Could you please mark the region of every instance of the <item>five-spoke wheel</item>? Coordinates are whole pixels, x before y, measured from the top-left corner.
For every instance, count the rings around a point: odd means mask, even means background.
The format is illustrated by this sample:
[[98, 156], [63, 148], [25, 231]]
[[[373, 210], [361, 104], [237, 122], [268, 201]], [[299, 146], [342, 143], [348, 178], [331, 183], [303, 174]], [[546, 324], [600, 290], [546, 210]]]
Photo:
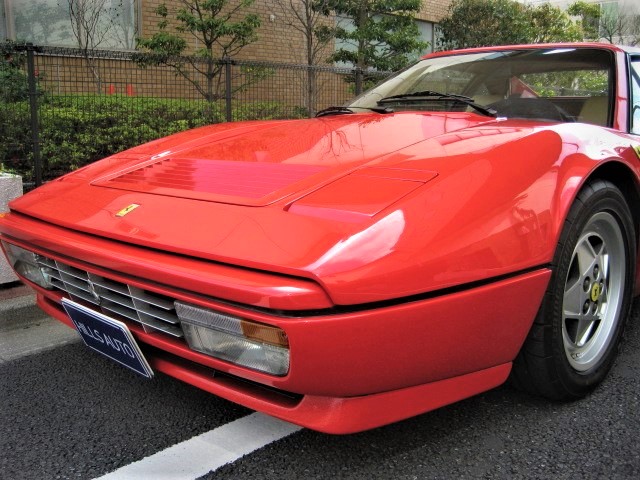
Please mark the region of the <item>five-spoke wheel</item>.
[[617, 219], [609, 212], [599, 212], [590, 218], [574, 250], [565, 284], [563, 301], [562, 324], [563, 342], [568, 361], [574, 369], [581, 372], [587, 371], [597, 365], [612, 339], [612, 333], [620, 320], [619, 309], [622, 300], [626, 266], [625, 261], [625, 247], [623, 233]]
[[596, 180], [584, 187], [579, 194], [567, 217], [552, 265], [552, 278], [538, 315], [526, 341], [514, 364], [512, 379], [516, 385], [532, 392], [556, 399], [567, 399], [582, 397], [602, 381], [613, 363], [631, 302], [636, 260], [636, 233], [630, 209], [622, 192], [610, 181]]

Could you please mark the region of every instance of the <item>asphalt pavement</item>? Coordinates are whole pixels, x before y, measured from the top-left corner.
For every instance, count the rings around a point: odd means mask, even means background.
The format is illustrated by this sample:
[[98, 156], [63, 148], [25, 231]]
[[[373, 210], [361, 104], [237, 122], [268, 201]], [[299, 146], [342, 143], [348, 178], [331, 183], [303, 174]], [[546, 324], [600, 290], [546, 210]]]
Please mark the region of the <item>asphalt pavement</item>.
[[[204, 475], [202, 479], [323, 479], [327, 478], [440, 479], [460, 478], [531, 479], [640, 479], [640, 303], [636, 302], [620, 355], [610, 375], [598, 389], [581, 401], [566, 403], [551, 402], [518, 392], [506, 385], [470, 399], [396, 424], [354, 435], [333, 436], [302, 429]], [[38, 312], [28, 292], [15, 285], [10, 296], [6, 288], [0, 291], [0, 479], [90, 479], [121, 469], [139, 460], [251, 416], [253, 412], [160, 374], [148, 381], [87, 349], [77, 338], [75, 332]], [[53, 332], [62, 326], [61, 343], [51, 347]], [[138, 478], [170, 478], [162, 470]], [[21, 340], [31, 345], [9, 354]], [[13, 335], [13, 341], [4, 341], [6, 335]]]

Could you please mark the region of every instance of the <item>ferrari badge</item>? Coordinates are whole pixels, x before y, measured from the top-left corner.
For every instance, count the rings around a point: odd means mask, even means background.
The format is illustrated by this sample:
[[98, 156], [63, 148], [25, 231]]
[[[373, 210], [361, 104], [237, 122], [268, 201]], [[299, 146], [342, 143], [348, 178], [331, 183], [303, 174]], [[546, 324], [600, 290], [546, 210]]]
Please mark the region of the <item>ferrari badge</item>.
[[124, 208], [118, 212], [116, 213], [116, 217], [123, 217], [130, 213], [132, 211], [139, 207], [141, 205], [133, 203]]

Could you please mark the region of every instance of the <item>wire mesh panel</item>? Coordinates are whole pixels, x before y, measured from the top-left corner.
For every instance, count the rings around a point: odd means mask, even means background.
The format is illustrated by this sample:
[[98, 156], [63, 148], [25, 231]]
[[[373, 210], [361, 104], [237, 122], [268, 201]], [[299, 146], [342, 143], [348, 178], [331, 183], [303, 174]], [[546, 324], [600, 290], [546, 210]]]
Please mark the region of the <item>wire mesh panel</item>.
[[[135, 52], [97, 51], [90, 52], [68, 48], [21, 46], [5, 44], [4, 61], [0, 62], [0, 94], [2, 98], [0, 124], [0, 160], [5, 168], [23, 175], [26, 185], [34, 181], [34, 144], [41, 153], [43, 180], [51, 179], [84, 165], [144, 142], [194, 127], [227, 121], [303, 118], [312, 116], [318, 111], [329, 106], [344, 104], [356, 94], [355, 71], [349, 69], [190, 57], [165, 57]], [[29, 95], [29, 78], [24, 58], [27, 48], [35, 54], [31, 79], [36, 91]]]
[[235, 118], [240, 119], [244, 116], [254, 116], [258, 118], [300, 118], [312, 116], [319, 110], [334, 105], [341, 105], [354, 96], [354, 84], [348, 82], [351, 71], [344, 69], [333, 69], [314, 66], [284, 65], [244, 61], [234, 63], [232, 71], [232, 90]]

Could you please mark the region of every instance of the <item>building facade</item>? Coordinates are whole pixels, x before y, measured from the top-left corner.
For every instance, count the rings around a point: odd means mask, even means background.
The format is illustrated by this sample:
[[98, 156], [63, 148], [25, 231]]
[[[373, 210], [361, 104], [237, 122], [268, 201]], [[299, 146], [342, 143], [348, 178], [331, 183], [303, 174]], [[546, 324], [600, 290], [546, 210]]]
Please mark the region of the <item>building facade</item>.
[[[0, 0], [0, 38], [30, 42], [39, 45], [78, 47], [88, 43], [91, 48], [114, 50], [134, 50], [137, 37], [147, 38], [158, 31], [158, 22], [163, 19], [155, 13], [157, 6], [164, 3], [171, 12], [179, 6], [179, 0]], [[277, 0], [257, 0], [245, 13], [256, 13], [262, 21], [257, 33], [258, 40], [244, 48], [239, 55], [239, 59], [294, 63], [306, 63], [303, 35], [287, 24], [284, 13]], [[452, 0], [423, 0], [423, 6], [416, 19], [423, 40], [431, 45], [425, 53], [431, 50], [434, 43], [435, 25], [446, 13]], [[198, 47], [193, 39], [189, 39], [192, 50]], [[337, 21], [329, 18], [328, 23]], [[332, 44], [328, 49], [336, 47]]]

